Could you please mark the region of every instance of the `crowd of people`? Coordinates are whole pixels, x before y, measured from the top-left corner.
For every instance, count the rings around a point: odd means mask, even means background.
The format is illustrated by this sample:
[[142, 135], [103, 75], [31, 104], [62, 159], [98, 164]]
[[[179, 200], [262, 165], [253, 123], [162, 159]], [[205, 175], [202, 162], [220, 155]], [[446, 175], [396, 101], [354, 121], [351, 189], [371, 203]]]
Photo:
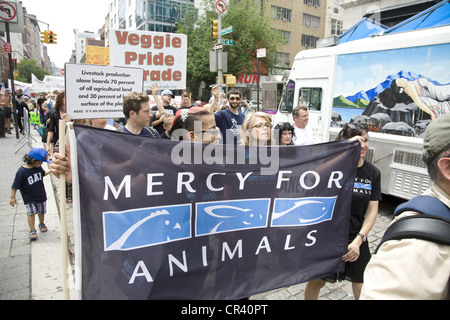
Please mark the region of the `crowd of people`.
[[[287, 122], [278, 123], [273, 129], [271, 116], [263, 112], [250, 112], [246, 115], [241, 111], [242, 99], [240, 91], [233, 89], [228, 92], [225, 99], [216, 86], [212, 90], [212, 98], [205, 106], [192, 105], [189, 93], [183, 93], [181, 107], [175, 108], [171, 103], [174, 96], [170, 90], [163, 90], [158, 97], [159, 87], [155, 84], [150, 88], [156, 105], [152, 107], [147, 93], [133, 92], [125, 96], [123, 102], [123, 111], [125, 119], [121, 121], [110, 119], [96, 119], [88, 120], [88, 124], [96, 127], [117, 130], [133, 135], [161, 139], [183, 140], [192, 142], [238, 144], [253, 146], [280, 145], [285, 146], [314, 144], [313, 136], [308, 128], [308, 108], [304, 105], [297, 106], [292, 110], [293, 123]], [[365, 269], [371, 259], [367, 237], [375, 222], [381, 197], [381, 173], [375, 166], [363, 159], [369, 147], [368, 125], [360, 123], [346, 124], [338, 135], [338, 139], [359, 141], [362, 148], [358, 164], [350, 216], [348, 252], [342, 256], [346, 270], [341, 274], [332, 274], [325, 278], [311, 281], [307, 284], [305, 291], [305, 299], [317, 299], [320, 291], [326, 281], [334, 281], [346, 279], [351, 281], [355, 298], [359, 300], [365, 278]], [[45, 110], [44, 115], [47, 119], [47, 129], [46, 150], [52, 153], [51, 144], [56, 145], [58, 141], [58, 119], [70, 120], [65, 111], [65, 96], [63, 91], [57, 94], [51, 112], [42, 95], [39, 110]], [[450, 143], [444, 143], [433, 150], [433, 158], [438, 153], [444, 154], [440, 159], [446, 163], [434, 170], [441, 172], [440, 179], [434, 179], [434, 185], [439, 191], [444, 202], [449, 206], [450, 182], [450, 159], [447, 155], [450, 151]], [[71, 182], [70, 169], [70, 150], [66, 150], [66, 157], [55, 148], [52, 155], [51, 171], [57, 176], [65, 173], [67, 181]], [[371, 192], [359, 192], [362, 185]], [[445, 130], [449, 131], [449, 123], [447, 119]], [[380, 284], [371, 278], [370, 282]], [[365, 296], [370, 296], [370, 292], [365, 292]]]

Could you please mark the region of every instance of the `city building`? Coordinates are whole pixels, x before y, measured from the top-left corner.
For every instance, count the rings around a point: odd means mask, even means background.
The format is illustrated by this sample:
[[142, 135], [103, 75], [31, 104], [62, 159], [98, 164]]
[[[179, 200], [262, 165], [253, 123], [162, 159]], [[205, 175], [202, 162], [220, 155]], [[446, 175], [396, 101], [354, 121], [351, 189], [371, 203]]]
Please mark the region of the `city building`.
[[194, 0], [111, 0], [105, 20], [104, 37], [108, 47], [109, 35], [109, 29], [125, 29], [164, 32], [176, 32], [176, 24], [186, 10], [196, 10], [194, 6]]
[[99, 33], [96, 33], [89, 31], [80, 32], [78, 29], [74, 29], [75, 39], [75, 63], [80, 63], [82, 59], [86, 52], [86, 47], [87, 39], [91, 39], [100, 40], [101, 37]]

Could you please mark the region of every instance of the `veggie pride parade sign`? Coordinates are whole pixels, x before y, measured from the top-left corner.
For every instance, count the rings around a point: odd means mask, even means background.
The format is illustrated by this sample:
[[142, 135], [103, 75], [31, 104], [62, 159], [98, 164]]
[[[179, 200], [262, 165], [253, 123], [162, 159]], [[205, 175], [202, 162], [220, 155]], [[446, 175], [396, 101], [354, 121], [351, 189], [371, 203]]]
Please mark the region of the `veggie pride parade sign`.
[[84, 126], [74, 125], [76, 148], [72, 162], [75, 174], [74, 189], [80, 192], [73, 198], [79, 201], [78, 207], [81, 233], [81, 265], [74, 269], [81, 270], [81, 295], [83, 299], [238, 299], [277, 288], [307, 281], [343, 270], [344, 264], [341, 257], [347, 250], [348, 226], [352, 189], [361, 147], [357, 142], [341, 141], [308, 146], [270, 147], [251, 147], [193, 143], [141, 137]]
[[186, 89], [186, 68], [187, 46], [187, 35], [173, 33], [153, 32], [144, 31], [116, 30], [111, 29], [109, 41], [110, 47], [110, 62], [112, 66], [133, 67], [144, 69], [144, 89], [149, 89], [151, 83], [158, 83], [159, 89]]

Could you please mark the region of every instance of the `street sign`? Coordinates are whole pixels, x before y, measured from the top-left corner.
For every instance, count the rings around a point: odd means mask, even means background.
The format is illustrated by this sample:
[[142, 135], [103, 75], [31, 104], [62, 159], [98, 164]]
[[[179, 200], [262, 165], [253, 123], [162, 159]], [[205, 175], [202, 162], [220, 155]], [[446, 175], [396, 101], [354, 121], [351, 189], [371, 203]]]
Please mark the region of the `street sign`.
[[222, 14], [226, 12], [227, 8], [227, 6], [224, 0], [217, 0], [215, 5], [216, 9], [217, 12]]
[[17, 23], [18, 23], [17, 6], [17, 4], [13, 2], [4, 1], [0, 1], [0, 22]]
[[214, 51], [223, 50], [223, 44], [215, 44], [214, 43], [213, 48]]
[[222, 44], [225, 45], [229, 45], [233, 46], [234, 44], [234, 40], [224, 39], [222, 39]]
[[232, 31], [232, 26], [230, 26], [224, 29], [222, 29], [221, 34], [222, 35], [228, 34], [232, 32], [233, 30]]
[[265, 58], [266, 56], [266, 48], [260, 48], [262, 49], [257, 49], [257, 58]]
[[6, 53], [12, 53], [12, 47], [10, 43], [4, 43], [4, 49]]

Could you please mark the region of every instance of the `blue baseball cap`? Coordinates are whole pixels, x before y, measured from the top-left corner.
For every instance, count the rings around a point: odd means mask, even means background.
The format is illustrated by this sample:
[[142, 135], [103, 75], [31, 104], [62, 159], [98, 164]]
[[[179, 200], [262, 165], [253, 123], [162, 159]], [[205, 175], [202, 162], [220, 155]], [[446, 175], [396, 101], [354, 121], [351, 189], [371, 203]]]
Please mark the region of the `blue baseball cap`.
[[34, 148], [29, 151], [28, 156], [38, 161], [42, 161], [44, 162], [51, 163], [51, 161], [49, 160], [47, 160], [48, 153], [45, 149], [41, 148]]
[[175, 98], [175, 97], [172, 92], [173, 91], [168, 90], [164, 90], [161, 94], [162, 95], [169, 95], [173, 98]]

